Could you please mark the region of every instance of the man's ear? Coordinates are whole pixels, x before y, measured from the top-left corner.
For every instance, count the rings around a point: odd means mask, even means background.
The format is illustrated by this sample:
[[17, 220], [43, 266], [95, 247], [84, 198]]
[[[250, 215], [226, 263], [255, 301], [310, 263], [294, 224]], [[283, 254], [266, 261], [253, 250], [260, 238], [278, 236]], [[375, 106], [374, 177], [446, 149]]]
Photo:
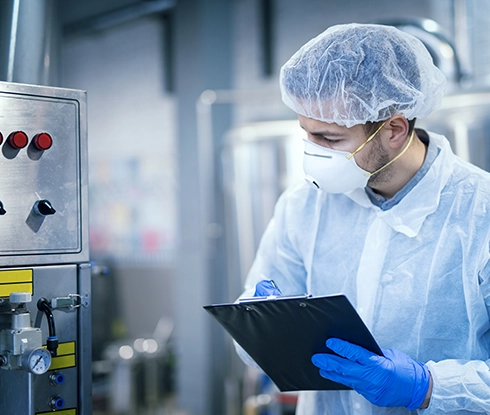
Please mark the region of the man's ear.
[[404, 116], [400, 115], [394, 115], [386, 121], [385, 128], [387, 132], [389, 132], [388, 140], [388, 144], [392, 149], [396, 149], [403, 145], [408, 137], [409, 125], [408, 120]]

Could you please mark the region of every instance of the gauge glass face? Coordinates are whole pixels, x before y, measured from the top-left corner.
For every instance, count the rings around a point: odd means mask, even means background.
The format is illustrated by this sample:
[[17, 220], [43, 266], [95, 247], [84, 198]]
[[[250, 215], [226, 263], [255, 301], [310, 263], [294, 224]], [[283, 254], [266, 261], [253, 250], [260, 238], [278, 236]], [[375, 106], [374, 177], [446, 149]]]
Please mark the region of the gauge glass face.
[[29, 358], [29, 363], [30, 371], [35, 374], [43, 374], [48, 371], [49, 367], [51, 363], [51, 356], [49, 351], [45, 349], [35, 349], [31, 354]]

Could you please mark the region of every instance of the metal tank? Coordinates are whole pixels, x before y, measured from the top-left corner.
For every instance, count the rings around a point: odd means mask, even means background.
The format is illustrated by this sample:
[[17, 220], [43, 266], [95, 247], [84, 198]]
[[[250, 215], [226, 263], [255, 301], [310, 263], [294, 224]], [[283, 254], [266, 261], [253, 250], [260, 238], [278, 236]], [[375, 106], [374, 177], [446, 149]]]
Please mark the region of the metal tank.
[[485, 89], [469, 90], [446, 96], [443, 100], [441, 107], [425, 118], [417, 121], [418, 126], [433, 132], [445, 135], [448, 139], [454, 152], [459, 156], [485, 170], [490, 171], [490, 90]]
[[0, 82], [0, 216], [0, 337], [0, 414], [5, 415], [36, 415], [56, 413], [62, 415], [88, 415], [92, 413], [91, 400], [91, 302], [87, 204], [87, 155], [86, 94], [82, 91]]

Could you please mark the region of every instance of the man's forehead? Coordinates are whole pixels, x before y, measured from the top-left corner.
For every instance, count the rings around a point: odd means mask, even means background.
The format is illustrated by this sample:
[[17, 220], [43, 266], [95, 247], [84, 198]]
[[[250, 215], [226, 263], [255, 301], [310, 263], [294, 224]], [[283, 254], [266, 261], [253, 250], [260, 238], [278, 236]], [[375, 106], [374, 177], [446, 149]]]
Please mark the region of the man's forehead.
[[317, 120], [303, 116], [298, 114], [299, 123], [301, 127], [305, 130], [310, 133], [326, 135], [335, 136], [340, 135], [344, 135], [350, 131], [354, 130], [356, 126], [349, 128], [345, 126], [341, 126], [335, 123], [329, 123], [322, 121]]

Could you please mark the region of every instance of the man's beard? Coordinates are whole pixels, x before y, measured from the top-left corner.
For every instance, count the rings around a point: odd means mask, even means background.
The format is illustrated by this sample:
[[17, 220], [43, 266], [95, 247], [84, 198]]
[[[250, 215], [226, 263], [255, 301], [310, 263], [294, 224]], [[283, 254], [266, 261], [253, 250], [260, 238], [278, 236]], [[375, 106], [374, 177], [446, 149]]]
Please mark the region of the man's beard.
[[[391, 160], [388, 154], [381, 144], [381, 140], [377, 137], [372, 141], [373, 144], [368, 155], [369, 160], [374, 160], [374, 166], [371, 171], [375, 171], [387, 165]], [[381, 170], [381, 171], [371, 176], [368, 182], [368, 186], [374, 189], [378, 187], [382, 184], [388, 182], [391, 178], [393, 174], [393, 170], [392, 165], [389, 165]]]

